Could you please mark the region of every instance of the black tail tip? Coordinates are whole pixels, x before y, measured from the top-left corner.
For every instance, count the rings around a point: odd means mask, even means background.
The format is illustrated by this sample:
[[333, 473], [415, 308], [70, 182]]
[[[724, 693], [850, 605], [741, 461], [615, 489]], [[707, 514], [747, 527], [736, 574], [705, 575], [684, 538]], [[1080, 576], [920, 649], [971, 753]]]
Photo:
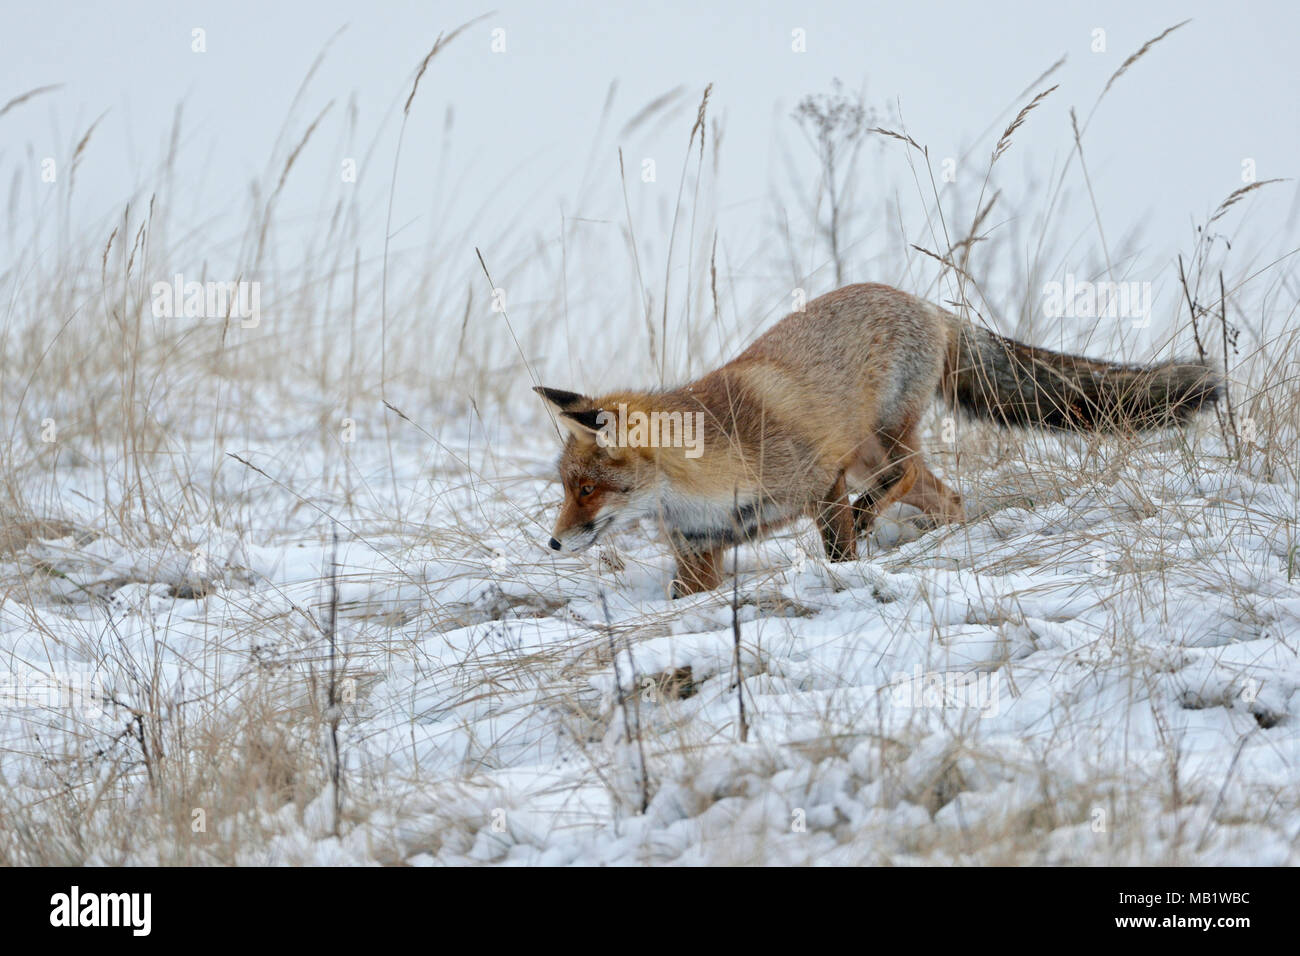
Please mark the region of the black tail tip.
[[1191, 411], [1196, 411], [1206, 405], [1215, 404], [1224, 397], [1226, 385], [1222, 374], [1203, 363], [1191, 363], [1175, 367], [1178, 374], [1171, 388], [1171, 400], [1180, 405], [1188, 406]]
[[1226, 384], [1223, 375], [1204, 362], [1189, 362], [1169, 365], [1164, 392], [1164, 402], [1168, 413], [1177, 425], [1186, 425], [1202, 410], [1219, 402], [1226, 395]]

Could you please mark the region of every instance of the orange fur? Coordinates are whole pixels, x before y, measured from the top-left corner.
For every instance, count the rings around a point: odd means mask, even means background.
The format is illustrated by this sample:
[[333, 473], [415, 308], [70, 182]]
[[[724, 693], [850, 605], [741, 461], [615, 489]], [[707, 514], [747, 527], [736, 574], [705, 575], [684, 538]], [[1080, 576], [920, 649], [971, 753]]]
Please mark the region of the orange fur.
[[[936, 393], [979, 415], [1010, 423], [1060, 427], [1124, 427], [1150, 427], [1179, 423], [1217, 394], [1217, 379], [1199, 363], [1173, 363], [1147, 368], [1108, 365], [1025, 346], [973, 326], [923, 300], [885, 285], [847, 285], [808, 303], [805, 311], [789, 314], [728, 364], [683, 387], [660, 391], [623, 391], [593, 398], [553, 389], [537, 389], [570, 433], [559, 465], [565, 495], [551, 547], [582, 551], [618, 522], [648, 515], [658, 519], [679, 559], [673, 594], [690, 594], [717, 586], [723, 548], [769, 532], [803, 515], [815, 519], [831, 560], [855, 559], [857, 537], [867, 533], [881, 510], [898, 501], [914, 504], [934, 523], [963, 520], [961, 497], [925, 467], [916, 426]], [[702, 453], [694, 457], [685, 447], [608, 446], [599, 428], [630, 425], [639, 415], [698, 415]]]

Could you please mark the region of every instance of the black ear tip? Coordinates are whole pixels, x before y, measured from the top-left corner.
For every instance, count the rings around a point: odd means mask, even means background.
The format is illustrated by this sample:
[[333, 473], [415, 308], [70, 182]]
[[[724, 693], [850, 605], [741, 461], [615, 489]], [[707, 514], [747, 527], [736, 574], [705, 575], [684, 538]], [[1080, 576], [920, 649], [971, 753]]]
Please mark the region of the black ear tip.
[[603, 417], [606, 413], [600, 409], [590, 409], [582, 411], [562, 411], [561, 416], [575, 422], [591, 432], [599, 431], [605, 423]]
[[562, 410], [569, 409], [585, 404], [588, 400], [584, 395], [571, 391], [540, 386], [534, 386], [533, 391], [550, 403]]

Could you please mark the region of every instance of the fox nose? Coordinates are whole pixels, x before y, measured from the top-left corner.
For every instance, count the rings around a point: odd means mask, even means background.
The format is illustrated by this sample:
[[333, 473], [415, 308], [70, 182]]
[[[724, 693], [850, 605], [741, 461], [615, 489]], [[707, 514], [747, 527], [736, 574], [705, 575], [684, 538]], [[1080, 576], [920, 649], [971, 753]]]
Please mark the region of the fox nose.
[[562, 547], [561, 543], [555, 538], [551, 537], [549, 541], [549, 547], [553, 550], [560, 551]]

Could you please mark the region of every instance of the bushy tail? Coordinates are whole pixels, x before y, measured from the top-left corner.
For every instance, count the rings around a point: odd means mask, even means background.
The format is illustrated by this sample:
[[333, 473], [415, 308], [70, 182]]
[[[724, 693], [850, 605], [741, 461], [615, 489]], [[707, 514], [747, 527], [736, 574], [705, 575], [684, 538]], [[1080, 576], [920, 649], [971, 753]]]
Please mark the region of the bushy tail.
[[1000, 424], [1076, 430], [1129, 431], [1184, 425], [1204, 406], [1218, 401], [1222, 391], [1222, 378], [1201, 361], [1170, 362], [1149, 366], [1115, 365], [1029, 346], [974, 326], [953, 316], [942, 390], [948, 403]]

